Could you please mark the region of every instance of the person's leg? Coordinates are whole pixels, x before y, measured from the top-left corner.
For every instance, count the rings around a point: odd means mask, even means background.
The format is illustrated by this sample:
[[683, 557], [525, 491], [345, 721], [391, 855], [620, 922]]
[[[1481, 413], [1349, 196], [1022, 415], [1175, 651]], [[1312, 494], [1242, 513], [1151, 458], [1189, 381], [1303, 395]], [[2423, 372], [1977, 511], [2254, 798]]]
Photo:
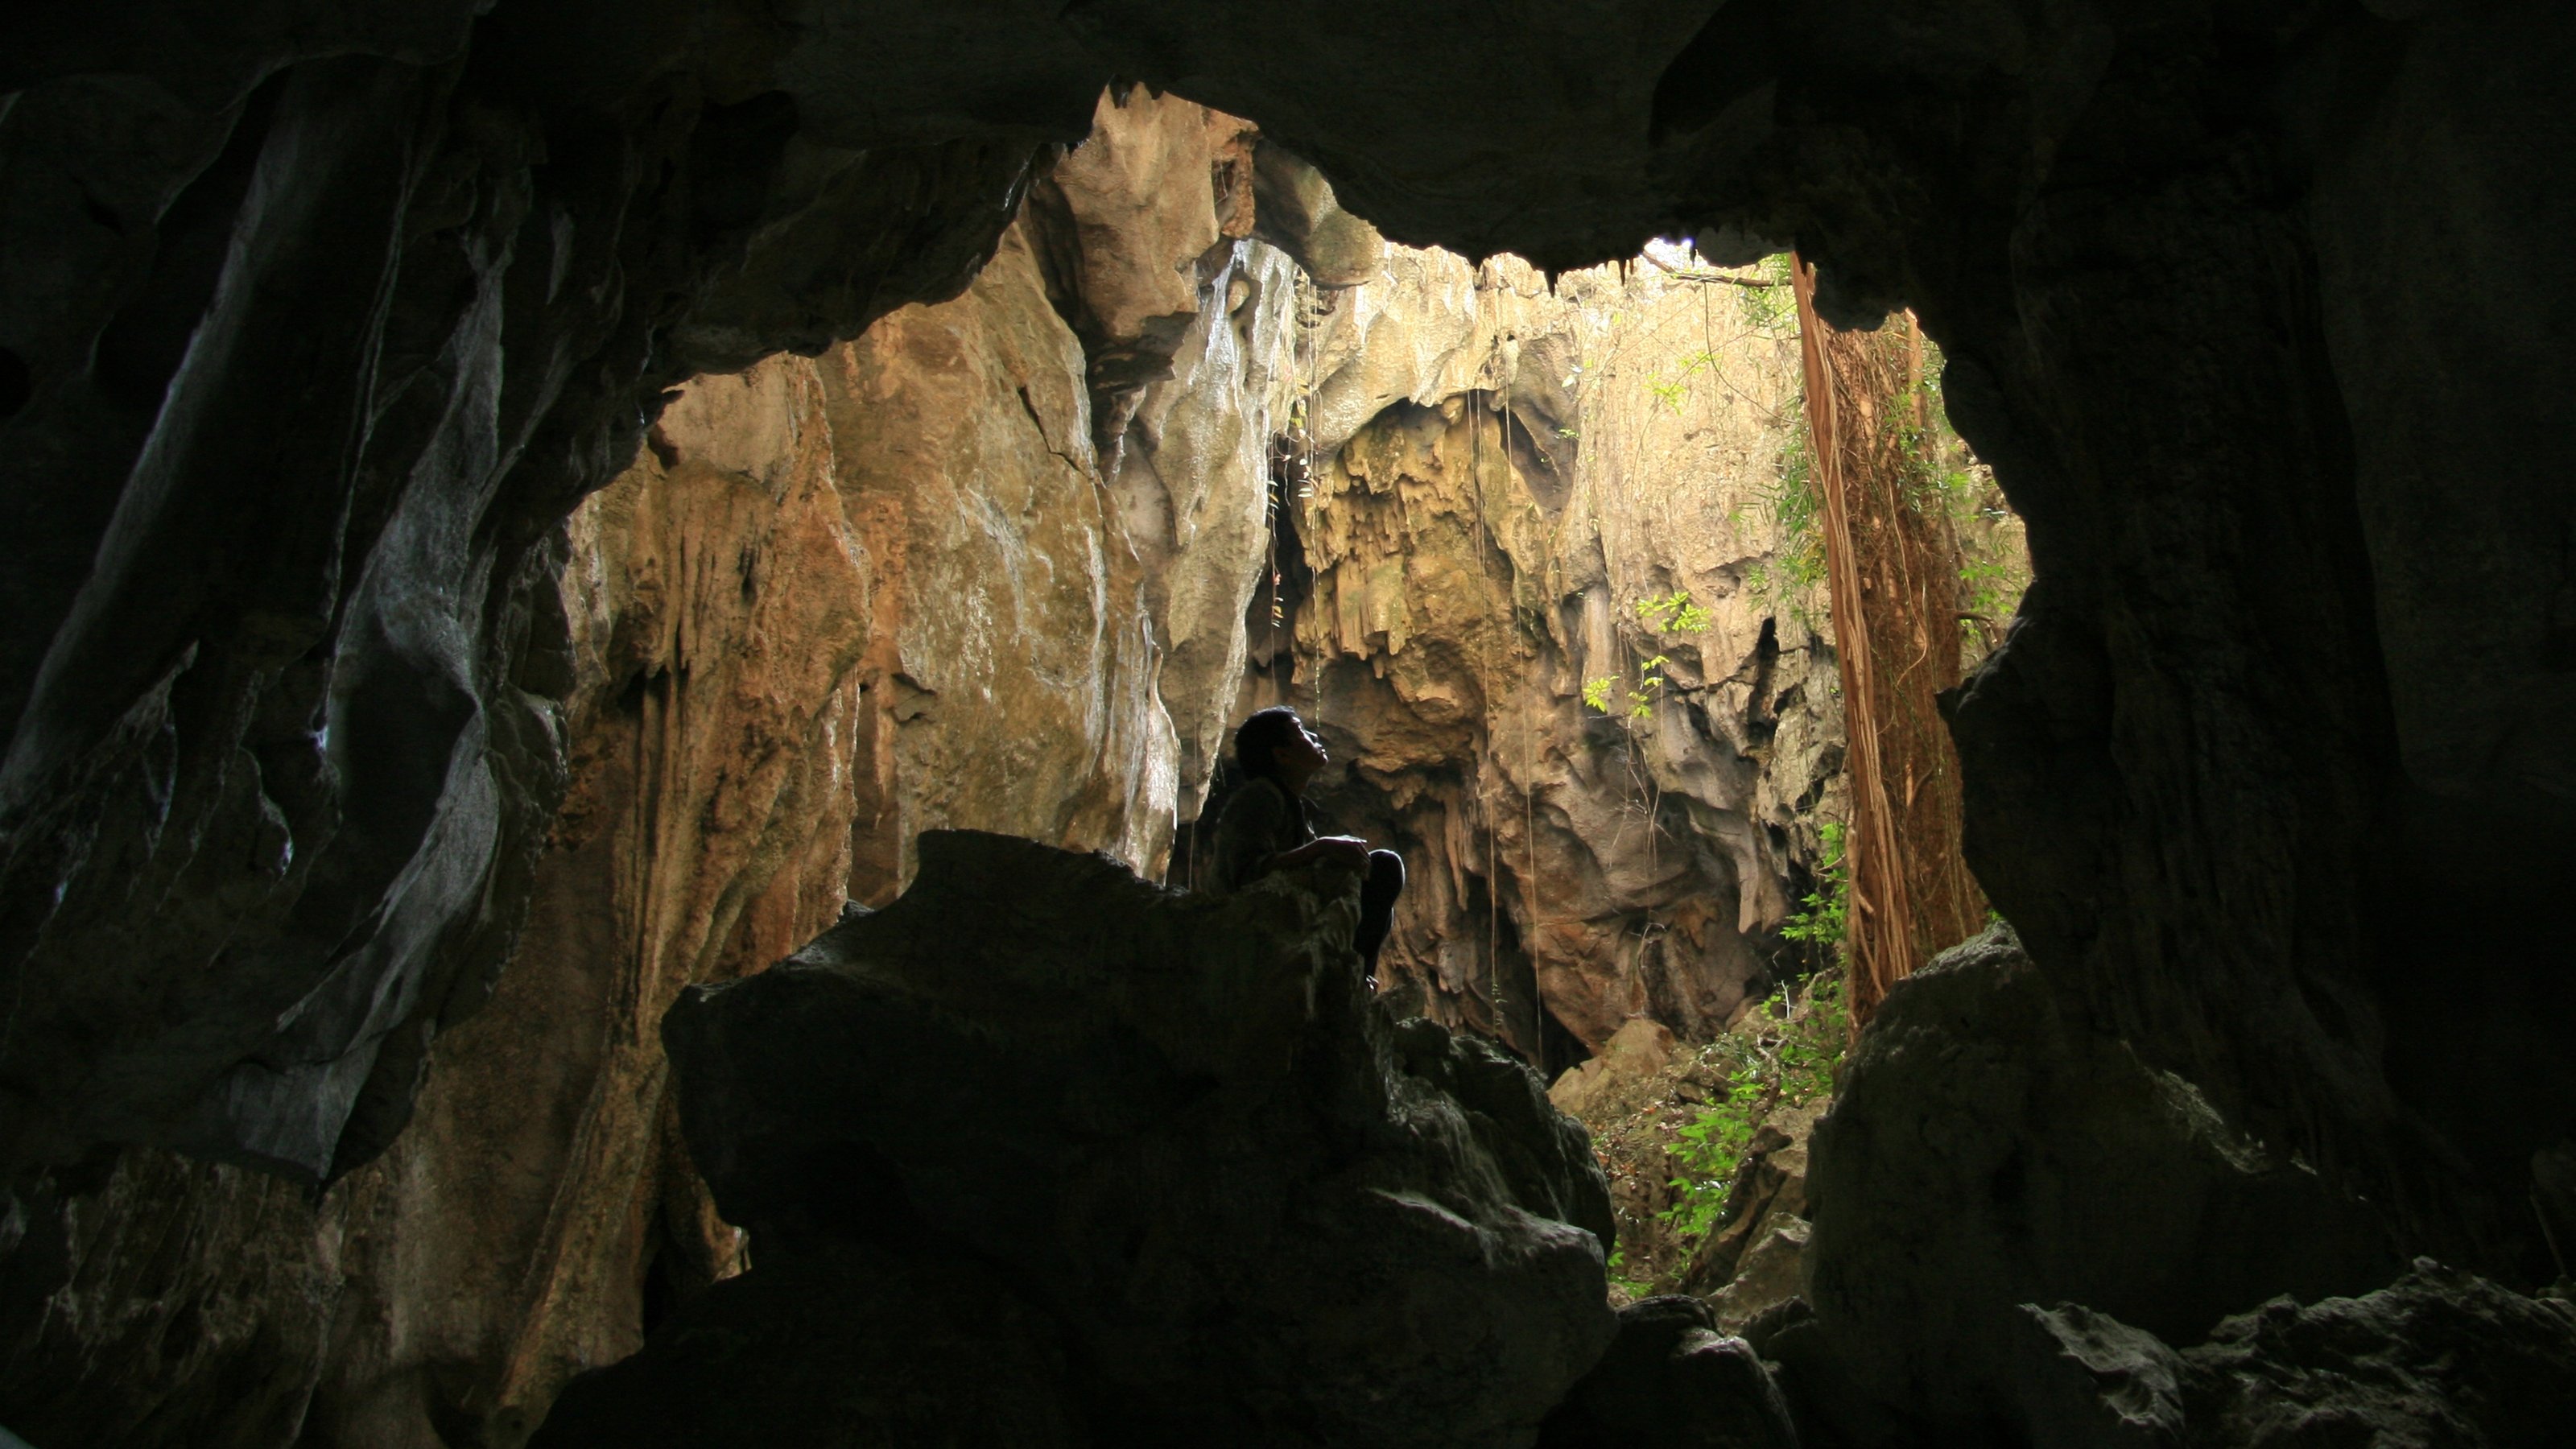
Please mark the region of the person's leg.
[[1377, 850], [1369, 853], [1369, 866], [1360, 895], [1360, 917], [1354, 943], [1363, 958], [1369, 976], [1374, 982], [1379, 951], [1391, 929], [1393, 908], [1405, 885], [1405, 871], [1401, 857], [1393, 851]]

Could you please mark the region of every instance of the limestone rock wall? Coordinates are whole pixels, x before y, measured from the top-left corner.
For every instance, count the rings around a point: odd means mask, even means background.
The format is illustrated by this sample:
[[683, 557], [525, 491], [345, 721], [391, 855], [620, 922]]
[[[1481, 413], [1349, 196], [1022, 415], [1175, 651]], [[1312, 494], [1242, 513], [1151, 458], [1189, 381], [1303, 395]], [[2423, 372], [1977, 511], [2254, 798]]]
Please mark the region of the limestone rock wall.
[[[1076, 149], [962, 297], [896, 311], [855, 341], [688, 382], [668, 404], [628, 468], [576, 509], [550, 547], [559, 579], [535, 617], [532, 670], [568, 759], [563, 803], [535, 861], [527, 925], [487, 1004], [436, 1041], [409, 1131], [315, 1202], [255, 1174], [136, 1151], [35, 1201], [0, 1351], [0, 1422], [40, 1443], [375, 1446], [522, 1442], [570, 1375], [633, 1352], [646, 1329], [744, 1261], [675, 1138], [657, 1023], [683, 986], [757, 970], [830, 924], [851, 895], [889, 900], [909, 877], [914, 835], [950, 825], [1000, 830], [1159, 869], [1189, 765], [1175, 719], [1199, 736], [1221, 728], [1241, 671], [1243, 602], [1261, 548], [1271, 375], [1291, 296], [1284, 256], [1248, 238], [1250, 143], [1244, 127], [1191, 104], [1136, 93], [1101, 107], [1099, 141], [1148, 158], [1113, 168]], [[1079, 329], [1104, 315], [1166, 354], [1110, 378]], [[1107, 466], [1095, 441], [1096, 398], [1122, 419]]]
[[1376, 282], [1319, 297], [1306, 351], [1307, 425], [1282, 467], [1293, 502], [1276, 628], [1256, 596], [1248, 705], [1290, 701], [1317, 720], [1349, 771], [1318, 789], [1325, 813], [1407, 854], [1411, 882], [1387, 956], [1394, 992], [1438, 1018], [1494, 1027], [1551, 1070], [1602, 1046], [1626, 1020], [1648, 1015], [1692, 1037], [1713, 1035], [1765, 980], [1819, 844], [1814, 827], [1839, 811], [1840, 720], [1823, 605], [1780, 566], [1794, 546], [1777, 501], [1795, 426], [1796, 338], [1765, 289], [1686, 280], [1658, 267], [1594, 269], [1550, 283], [1526, 266], [1399, 247]]

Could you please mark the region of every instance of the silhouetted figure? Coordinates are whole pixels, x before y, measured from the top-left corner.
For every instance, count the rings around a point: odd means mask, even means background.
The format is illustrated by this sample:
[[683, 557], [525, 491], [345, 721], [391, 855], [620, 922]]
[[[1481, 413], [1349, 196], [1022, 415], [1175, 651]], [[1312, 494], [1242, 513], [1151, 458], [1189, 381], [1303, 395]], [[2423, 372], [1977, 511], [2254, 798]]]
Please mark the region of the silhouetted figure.
[[1393, 907], [1405, 884], [1402, 858], [1390, 850], [1371, 851], [1359, 837], [1316, 835], [1302, 793], [1329, 759], [1323, 745], [1290, 707], [1278, 706], [1255, 712], [1235, 733], [1235, 756], [1248, 780], [1224, 803], [1214, 835], [1212, 886], [1219, 894], [1238, 891], [1269, 873], [1333, 858], [1365, 871], [1355, 943], [1374, 985], [1378, 953], [1390, 930]]

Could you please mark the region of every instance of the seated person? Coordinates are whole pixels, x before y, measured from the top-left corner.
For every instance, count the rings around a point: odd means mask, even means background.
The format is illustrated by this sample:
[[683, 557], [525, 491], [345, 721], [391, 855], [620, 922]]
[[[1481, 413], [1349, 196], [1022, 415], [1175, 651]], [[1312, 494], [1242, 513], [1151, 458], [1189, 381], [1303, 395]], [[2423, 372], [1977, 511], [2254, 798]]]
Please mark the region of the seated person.
[[1359, 926], [1354, 941], [1374, 985], [1378, 953], [1390, 930], [1393, 907], [1405, 883], [1402, 859], [1390, 850], [1371, 851], [1363, 839], [1344, 836], [1318, 836], [1308, 816], [1303, 790], [1329, 760], [1323, 745], [1290, 707], [1278, 706], [1255, 712], [1235, 733], [1235, 756], [1248, 780], [1225, 802], [1214, 834], [1212, 887], [1217, 893], [1234, 893], [1275, 870], [1292, 869], [1323, 860], [1338, 860], [1364, 872]]

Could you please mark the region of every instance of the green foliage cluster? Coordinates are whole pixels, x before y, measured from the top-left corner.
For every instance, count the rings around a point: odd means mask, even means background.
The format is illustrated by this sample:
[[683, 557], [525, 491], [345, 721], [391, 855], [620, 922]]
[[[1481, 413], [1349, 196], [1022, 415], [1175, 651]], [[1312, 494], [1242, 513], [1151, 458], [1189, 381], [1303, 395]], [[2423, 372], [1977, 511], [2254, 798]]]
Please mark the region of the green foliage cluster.
[[[1907, 501], [1917, 512], [1945, 516], [1959, 545], [1959, 623], [1971, 665], [1990, 641], [1989, 632], [2015, 609], [2032, 576], [2021, 533], [1992, 478], [1948, 424], [1942, 381], [1945, 369], [1939, 346], [1925, 339], [1926, 365], [1917, 389], [1927, 404], [1921, 411], [1933, 421], [1930, 429], [1902, 423], [1896, 436], [1907, 462]], [[1898, 417], [1909, 416], [1912, 410], [1896, 409]]]
[[1782, 547], [1767, 561], [1751, 567], [1745, 581], [1767, 612], [1786, 613], [1812, 630], [1817, 589], [1825, 580], [1826, 564], [1823, 532], [1819, 524], [1823, 504], [1814, 484], [1814, 462], [1810, 434], [1802, 417], [1787, 435], [1773, 482], [1761, 495], [1761, 506], [1781, 535]]
[[1794, 294], [1791, 287], [1791, 261], [1788, 253], [1780, 252], [1765, 258], [1757, 267], [1757, 275], [1775, 284], [1767, 288], [1734, 288], [1748, 325], [1774, 337], [1795, 337], [1798, 322]]
[[1962, 564], [1960, 579], [1965, 591], [1964, 607], [1970, 612], [1991, 617], [2008, 611], [2018, 603], [2019, 595], [2028, 583], [2025, 569], [2017, 568], [2008, 560], [1980, 560], [1971, 558]]
[[[1658, 635], [1703, 633], [1712, 624], [1712, 615], [1693, 601], [1687, 590], [1676, 590], [1672, 594], [1638, 601], [1636, 607], [1641, 621]], [[1638, 685], [1626, 691], [1620, 710], [1629, 719], [1648, 719], [1669, 682], [1666, 672], [1672, 663], [1669, 655], [1660, 653], [1638, 663]], [[1619, 676], [1613, 675], [1584, 680], [1581, 692], [1586, 706], [1605, 715], [1613, 712], [1612, 692], [1619, 684]]]
[[1658, 634], [1701, 633], [1711, 626], [1712, 616], [1694, 602], [1686, 590], [1677, 590], [1670, 595], [1638, 601], [1636, 607], [1641, 621]]
[[1815, 890], [1805, 896], [1800, 908], [1789, 917], [1782, 930], [1784, 938], [1831, 952], [1836, 960], [1848, 933], [1848, 864], [1844, 826], [1841, 822], [1827, 821], [1820, 825], [1822, 852], [1815, 869]]
[[1675, 416], [1683, 416], [1683, 404], [1688, 394], [1689, 377], [1700, 370], [1717, 371], [1720, 359], [1713, 350], [1706, 349], [1680, 357], [1674, 372], [1668, 376], [1657, 376], [1647, 383], [1648, 392]]
[[1744, 1154], [1759, 1124], [1780, 1107], [1802, 1105], [1829, 1094], [1848, 1042], [1849, 1022], [1839, 973], [1827, 972], [1813, 978], [1803, 996], [1782, 995], [1758, 1009], [1772, 1016], [1767, 1030], [1731, 1033], [1712, 1048], [1730, 1055], [1723, 1091], [1682, 1128], [1671, 1155], [1677, 1175], [1670, 1181], [1677, 1198], [1659, 1217], [1687, 1251], [1721, 1222]]
[[[1817, 972], [1802, 999], [1784, 994], [1765, 1007], [1780, 1024], [1776, 1031], [1730, 1034], [1719, 1047], [1735, 1046], [1723, 1093], [1680, 1130], [1680, 1144], [1673, 1152], [1675, 1202], [1659, 1216], [1686, 1248], [1721, 1222], [1744, 1151], [1759, 1123], [1778, 1107], [1801, 1105], [1829, 1093], [1849, 1039], [1849, 1021], [1840, 970]], [[1782, 929], [1786, 938], [1825, 949], [1838, 963], [1848, 927], [1848, 867], [1844, 825], [1827, 821], [1821, 828], [1823, 850], [1815, 871], [1815, 886]]]

